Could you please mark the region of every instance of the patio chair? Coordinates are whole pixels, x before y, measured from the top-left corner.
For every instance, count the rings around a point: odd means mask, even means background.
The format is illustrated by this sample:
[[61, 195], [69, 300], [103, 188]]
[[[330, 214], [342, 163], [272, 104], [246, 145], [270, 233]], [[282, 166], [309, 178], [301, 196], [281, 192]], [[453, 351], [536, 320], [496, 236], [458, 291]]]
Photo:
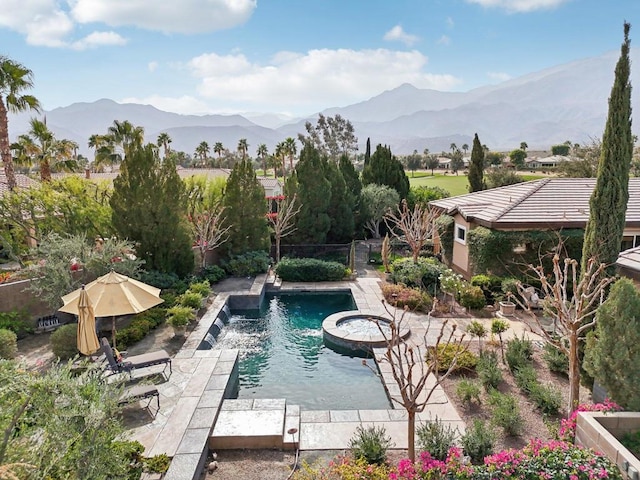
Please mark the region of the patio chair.
[[[126, 405], [138, 401], [148, 399], [149, 401], [145, 407], [154, 418], [160, 410], [160, 401], [158, 389], [153, 385], [134, 385], [136, 386], [129, 387], [124, 390], [118, 401], [118, 405]], [[155, 396], [157, 405], [155, 413], [151, 410], [150, 406]]]
[[539, 309], [543, 308], [543, 300], [540, 293], [534, 286], [529, 286], [523, 289], [523, 296], [525, 301], [525, 305], [530, 308], [535, 309]]
[[127, 372], [131, 378], [134, 369], [164, 364], [165, 366], [162, 372], [164, 374], [168, 365], [170, 372], [170, 376], [172, 372], [171, 358], [165, 350], [160, 350], [153, 352], [132, 356], [128, 356], [119, 361], [115, 358], [114, 353], [107, 339], [104, 337], [101, 338], [101, 346], [108, 363], [106, 369], [111, 371], [112, 374], [123, 373]]

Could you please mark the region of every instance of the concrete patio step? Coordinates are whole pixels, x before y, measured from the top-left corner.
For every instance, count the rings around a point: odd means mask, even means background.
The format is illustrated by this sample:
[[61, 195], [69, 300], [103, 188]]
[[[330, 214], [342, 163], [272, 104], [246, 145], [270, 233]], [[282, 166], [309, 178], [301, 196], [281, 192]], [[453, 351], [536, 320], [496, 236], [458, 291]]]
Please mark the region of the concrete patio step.
[[243, 448], [248, 449], [271, 448], [283, 448], [283, 434], [285, 430], [286, 399], [226, 399], [222, 406], [215, 426], [209, 440], [209, 448], [213, 450], [234, 449]]

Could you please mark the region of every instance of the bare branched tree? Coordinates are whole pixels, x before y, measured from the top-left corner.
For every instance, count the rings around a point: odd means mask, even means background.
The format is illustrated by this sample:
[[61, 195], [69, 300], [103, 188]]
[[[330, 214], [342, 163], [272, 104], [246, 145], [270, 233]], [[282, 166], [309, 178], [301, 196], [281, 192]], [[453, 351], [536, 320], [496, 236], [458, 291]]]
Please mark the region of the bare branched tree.
[[[520, 298], [514, 298], [515, 302], [529, 314], [539, 327], [545, 338], [556, 348], [567, 355], [569, 362], [569, 373], [570, 393], [567, 415], [571, 414], [579, 403], [580, 363], [578, 346], [580, 341], [584, 341], [586, 334], [596, 323], [595, 312], [603, 302], [607, 286], [613, 282], [614, 278], [605, 276], [606, 264], [599, 264], [592, 258], [588, 260], [586, 269], [581, 276], [579, 262], [570, 258], [561, 259], [557, 252], [553, 257], [553, 272], [548, 276], [545, 272], [543, 266], [528, 265], [528, 271], [540, 282], [543, 296], [543, 314], [553, 319], [554, 327], [552, 331], [547, 331], [541, 324], [540, 319], [532, 310], [525, 287], [521, 284], [517, 285]], [[556, 251], [561, 251], [561, 243]]]
[[225, 208], [218, 203], [210, 208], [198, 212], [195, 211], [189, 214], [188, 217], [193, 233], [197, 241], [198, 248], [201, 256], [201, 267], [206, 268], [206, 252], [213, 250], [227, 241], [228, 235], [231, 225], [224, 226], [224, 215]]
[[[408, 415], [408, 455], [412, 462], [415, 461], [415, 426], [416, 414], [422, 412], [429, 403], [433, 395], [443, 382], [455, 368], [459, 354], [466, 350], [465, 334], [457, 335], [455, 323], [448, 328], [448, 319], [444, 319], [439, 329], [435, 343], [428, 344], [429, 331], [433, 328], [437, 328], [432, 323], [431, 311], [427, 316], [426, 331], [423, 337], [412, 341], [411, 336], [406, 340], [402, 338], [406, 330], [404, 325], [408, 311], [405, 309], [397, 319], [397, 309], [390, 309], [385, 303], [385, 308], [391, 319], [388, 330], [383, 327], [387, 324], [376, 320], [379, 329], [386, 342], [386, 348], [382, 356], [377, 358], [379, 363], [388, 363], [391, 369], [391, 373], [400, 391], [400, 397], [391, 395], [391, 400], [404, 408]], [[444, 371], [437, 354], [439, 345], [452, 344], [456, 353], [450, 365]]]
[[290, 199], [283, 195], [270, 198], [276, 203], [277, 211], [272, 213], [267, 214], [267, 218], [272, 228], [274, 233], [276, 256], [276, 263], [280, 262], [280, 249], [281, 239], [295, 232], [297, 228], [293, 222], [294, 217], [298, 214], [303, 204], [296, 202], [297, 195], [295, 194]]
[[416, 263], [420, 252], [428, 240], [432, 239], [435, 228], [435, 214], [430, 209], [419, 204], [416, 204], [413, 210], [409, 209], [406, 201], [404, 199], [396, 212], [391, 211], [385, 215], [384, 220], [392, 235], [399, 240], [407, 243], [412, 252], [413, 260]]

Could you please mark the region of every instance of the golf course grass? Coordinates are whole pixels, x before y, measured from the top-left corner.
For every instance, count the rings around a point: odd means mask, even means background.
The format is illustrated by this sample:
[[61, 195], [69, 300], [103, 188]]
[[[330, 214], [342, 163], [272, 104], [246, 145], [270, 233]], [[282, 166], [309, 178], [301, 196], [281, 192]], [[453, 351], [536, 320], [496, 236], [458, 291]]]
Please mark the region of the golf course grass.
[[[469, 186], [467, 176], [461, 173], [457, 175], [453, 174], [445, 174], [435, 171], [432, 177], [430, 171], [416, 171], [415, 174], [411, 171], [406, 172], [410, 182], [411, 187], [427, 186], [430, 187], [437, 186], [446, 190], [453, 196], [461, 195], [469, 193], [468, 186]], [[534, 175], [530, 174], [526, 175], [520, 175], [527, 181], [540, 179], [546, 177], [543, 175]]]

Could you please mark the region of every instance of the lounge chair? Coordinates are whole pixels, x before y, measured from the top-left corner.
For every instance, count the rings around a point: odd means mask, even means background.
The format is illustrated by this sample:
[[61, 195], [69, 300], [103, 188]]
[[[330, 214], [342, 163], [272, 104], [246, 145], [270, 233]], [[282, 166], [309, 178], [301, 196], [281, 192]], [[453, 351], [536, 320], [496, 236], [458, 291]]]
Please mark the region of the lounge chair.
[[[145, 408], [155, 417], [159, 411], [160, 405], [159, 393], [157, 389], [154, 385], [134, 385], [136, 386], [129, 387], [124, 390], [118, 401], [118, 405], [124, 405], [138, 401], [149, 399], [149, 400]], [[156, 398], [157, 406], [155, 413], [151, 411], [150, 405], [154, 397]]]
[[114, 374], [127, 372], [131, 377], [133, 370], [152, 366], [164, 364], [165, 366], [162, 372], [164, 374], [168, 365], [171, 375], [172, 371], [171, 358], [165, 350], [160, 350], [144, 354], [132, 356], [128, 356], [120, 361], [116, 360], [112, 349], [107, 339], [102, 336], [101, 343], [102, 349], [108, 363], [106, 368]]

